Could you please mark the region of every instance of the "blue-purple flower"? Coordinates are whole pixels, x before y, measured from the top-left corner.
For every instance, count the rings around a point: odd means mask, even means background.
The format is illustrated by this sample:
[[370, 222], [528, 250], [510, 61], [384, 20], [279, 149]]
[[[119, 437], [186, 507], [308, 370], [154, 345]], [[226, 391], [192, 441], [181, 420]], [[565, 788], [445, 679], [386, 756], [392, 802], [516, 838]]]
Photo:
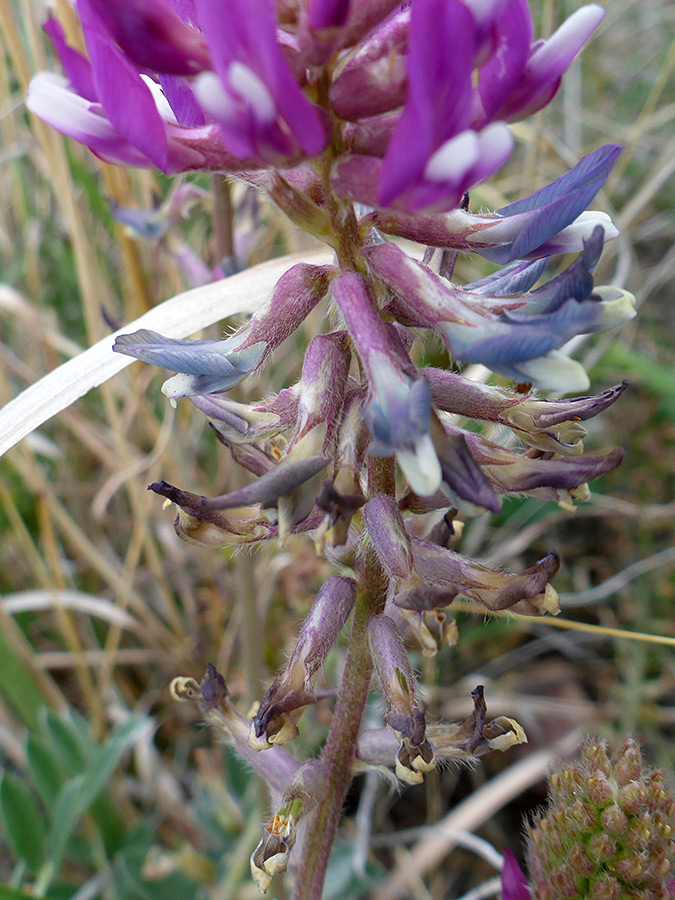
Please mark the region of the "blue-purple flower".
[[260, 367], [269, 354], [275, 349], [297, 328], [326, 293], [331, 268], [298, 264], [287, 271], [278, 281], [267, 305], [247, 323], [225, 340], [198, 340], [169, 338], [145, 329], [117, 337], [113, 350], [180, 373], [165, 382], [162, 390], [169, 398], [222, 392], [229, 390], [246, 376]]
[[429, 433], [431, 406], [431, 394], [429, 386], [417, 373], [393, 327], [383, 322], [376, 310], [364, 279], [357, 274], [345, 273], [332, 282], [331, 290], [345, 321], [368, 376], [370, 388], [369, 399], [362, 412], [373, 438], [369, 451], [372, 455], [391, 456], [394, 452], [412, 488], [419, 494], [428, 495], [437, 490], [441, 482], [441, 469]]
[[[618, 289], [606, 287], [594, 288], [592, 274], [600, 255], [604, 238], [603, 226], [597, 225], [587, 242], [579, 259], [560, 275], [536, 290], [514, 293], [509, 278], [497, 283], [493, 280], [460, 289], [409, 256], [392, 243], [380, 243], [364, 249], [373, 273], [397, 295], [391, 311], [408, 324], [432, 328], [442, 335], [457, 361], [482, 364], [516, 381], [529, 382], [548, 390], [582, 390], [588, 387], [588, 378], [582, 367], [558, 349], [573, 336], [609, 329], [635, 315], [632, 295]], [[521, 289], [530, 285], [520, 266], [511, 274]], [[538, 272], [532, 267], [535, 279]]]

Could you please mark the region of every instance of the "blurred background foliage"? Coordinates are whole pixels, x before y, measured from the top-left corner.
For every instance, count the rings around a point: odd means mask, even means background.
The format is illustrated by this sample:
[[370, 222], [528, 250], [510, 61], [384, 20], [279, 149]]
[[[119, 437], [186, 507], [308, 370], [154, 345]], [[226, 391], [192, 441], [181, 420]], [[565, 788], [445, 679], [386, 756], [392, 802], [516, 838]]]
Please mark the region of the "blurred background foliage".
[[[252, 773], [169, 695], [167, 684], [179, 673], [199, 677], [210, 660], [223, 671], [238, 707], [245, 711], [270, 682], [329, 568], [305, 536], [255, 553], [216, 552], [181, 544], [148, 483], [161, 477], [202, 493], [219, 493], [239, 476], [198, 412], [184, 402], [174, 413], [159, 392], [161, 376], [152, 368], [135, 364], [30, 436], [0, 461], [0, 769], [0, 899], [34, 895], [56, 898], [245, 898], [257, 896], [248, 873], [248, 856], [258, 841], [268, 801]], [[472, 193], [472, 209], [494, 208], [552, 181], [602, 142], [621, 142], [626, 148], [597, 205], [613, 215], [623, 233], [604, 252], [598, 280], [622, 285], [637, 295], [641, 314], [622, 331], [579, 343], [595, 391], [627, 378], [631, 387], [616, 405], [590, 424], [589, 451], [624, 446], [627, 458], [618, 471], [593, 483], [593, 497], [572, 515], [535, 498], [508, 500], [501, 514], [467, 522], [459, 549], [493, 564], [521, 570], [555, 546], [565, 562], [555, 584], [562, 595], [563, 614], [576, 628], [458, 613], [460, 643], [431, 660], [418, 658], [432, 715], [455, 720], [469, 713], [471, 688], [484, 682], [491, 715], [515, 714], [528, 731], [530, 745], [486, 758], [477, 768], [432, 773], [424, 786], [397, 791], [370, 775], [355, 779], [327, 884], [327, 897], [395, 897], [384, 871], [401, 872], [450, 809], [460, 810], [447, 824], [477, 832], [483, 843], [455, 834], [406, 897], [456, 898], [495, 873], [489, 847], [518, 849], [523, 815], [542, 802], [545, 764], [583, 732], [638, 736], [649, 760], [671, 773], [675, 770], [675, 554], [672, 528], [675, 475], [675, 370], [673, 365], [675, 244], [675, 6], [668, 0], [612, 1], [598, 35], [573, 67], [551, 107], [516, 128], [518, 148], [500, 176]], [[224, 191], [222, 179], [174, 178], [108, 167], [30, 116], [23, 103], [30, 74], [56, 65], [40, 29], [48, 8], [36, 0], [0, 0], [0, 404], [123, 322], [189, 286], [198, 258], [213, 268], [234, 251], [244, 266], [312, 244], [240, 185]], [[241, 396], [262, 397], [298, 378], [305, 341], [323, 323], [316, 313], [257, 380], [243, 386]], [[327, 698], [305, 713], [296, 750], [302, 758], [316, 752], [328, 727], [331, 702]], [[538, 0], [539, 34], [549, 33], [580, 3]], [[213, 225], [215, 208], [231, 202], [234, 238]], [[140, 231], [125, 226], [112, 214], [119, 207], [146, 212]], [[458, 275], [467, 280], [486, 273], [483, 260], [461, 260]], [[342, 666], [339, 649], [325, 670], [326, 698]], [[66, 0], [56, 0], [57, 13], [72, 27], [74, 12]], [[425, 349], [429, 363], [448, 364], [440, 345]], [[380, 706], [374, 699], [367, 715], [379, 722]], [[190, 184], [187, 200], [176, 201], [176, 189]], [[271, 895], [283, 898], [286, 885], [274, 883]]]

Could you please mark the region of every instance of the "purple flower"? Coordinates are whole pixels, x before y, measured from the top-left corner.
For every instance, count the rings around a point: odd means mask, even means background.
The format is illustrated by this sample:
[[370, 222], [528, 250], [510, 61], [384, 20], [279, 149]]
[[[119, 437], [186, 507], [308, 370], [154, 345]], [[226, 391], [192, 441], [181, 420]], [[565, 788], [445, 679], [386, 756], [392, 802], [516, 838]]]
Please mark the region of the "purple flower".
[[[593, 4], [578, 11], [547, 41], [532, 45], [532, 23], [526, 0], [503, 0], [488, 5], [457, 0], [416, 0], [411, 9], [407, 43], [404, 31], [408, 11], [399, 13], [398, 31], [391, 20], [371, 40], [371, 46], [351, 60], [337, 78], [333, 88], [338, 110], [352, 118], [359, 115], [359, 99], [349, 99], [348, 88], [355, 98], [364, 98], [361, 116], [373, 116], [397, 106], [407, 81], [406, 105], [396, 123], [382, 165], [374, 158], [352, 163], [351, 179], [358, 179], [358, 165], [377, 174], [377, 206], [393, 206], [404, 211], [447, 210], [457, 205], [463, 192], [497, 170], [509, 156], [514, 142], [503, 120], [520, 118], [543, 107], [555, 95], [562, 75], [602, 19], [603, 11]], [[405, 80], [401, 67], [407, 44]], [[476, 67], [479, 71], [477, 88], [473, 83]], [[374, 101], [369, 111], [366, 100]]]
[[209, 52], [203, 36], [197, 29], [184, 21], [168, 0], [78, 0], [78, 8], [81, 16], [91, 9], [95, 12], [115, 42], [132, 62], [141, 69], [160, 72], [170, 75], [192, 75], [211, 67]]
[[592, 214], [584, 212], [605, 182], [622, 148], [618, 145], [605, 145], [585, 157], [569, 172], [550, 184], [525, 198], [498, 210], [496, 214], [502, 218], [490, 228], [489, 238], [491, 242], [497, 237], [505, 238], [503, 247], [496, 247], [492, 244], [483, 245], [480, 234], [476, 233], [468, 238], [469, 245], [482, 255], [494, 262], [504, 265], [516, 259], [526, 258], [537, 248], [537, 256], [546, 256], [569, 251], [569, 242], [560, 240], [562, 231]]
[[325, 130], [316, 110], [302, 92], [285, 61], [277, 41], [275, 10], [271, 0], [229, 0], [226, 11], [212, 0], [194, 0], [198, 20], [208, 42], [215, 71], [202, 73], [196, 80], [195, 90], [202, 107], [221, 125], [226, 145], [235, 155], [243, 157], [254, 156], [270, 162], [280, 161], [295, 156], [299, 147], [310, 156], [319, 153], [326, 143]]
[[[193, 8], [179, 3], [177, 12], [168, 0], [133, 0], [129, 3], [79, 0], [78, 7], [90, 60], [67, 47], [58, 25], [50, 30], [73, 90], [42, 75], [33, 80], [29, 93], [29, 107], [56, 128], [82, 142], [107, 161], [124, 165], [153, 166], [169, 173], [190, 170], [238, 171], [257, 168], [264, 163], [291, 163], [322, 151], [327, 139], [321, 116], [303, 93], [284, 58], [277, 36], [275, 10], [271, 0], [230, 0], [225, 11], [219, 4], [198, 0]], [[198, 75], [193, 82], [182, 78]]]
[[511, 152], [512, 140], [505, 126], [495, 125], [480, 133], [471, 129], [472, 107], [472, 76], [477, 49], [478, 35], [474, 18], [466, 5], [458, 0], [416, 0], [412, 7], [407, 61], [408, 77], [408, 96], [382, 164], [378, 190], [378, 206], [388, 206], [403, 194], [404, 208], [413, 211], [428, 207], [447, 209], [456, 206], [465, 190], [500, 167]]
[[607, 329], [635, 315], [632, 295], [613, 288], [599, 288], [593, 291], [592, 271], [600, 254], [604, 236], [601, 226], [596, 227], [579, 260], [561, 275], [532, 293], [491, 296], [458, 289], [391, 243], [377, 244], [364, 250], [374, 273], [398, 298], [392, 310], [407, 323], [429, 327], [441, 334], [457, 360], [470, 363], [481, 363], [513, 380], [532, 383], [544, 389], [555, 390], [579, 390], [588, 387], [588, 378], [582, 367], [557, 350], [573, 336]]
[[354, 273], [344, 273], [333, 282], [331, 289], [368, 375], [369, 385], [369, 400], [362, 413], [373, 437], [369, 450], [372, 455], [389, 456], [396, 453], [398, 461], [415, 493], [427, 495], [435, 492], [441, 483], [441, 470], [429, 433], [431, 398], [429, 386], [417, 373], [393, 327], [383, 322], [375, 308], [366, 283], [361, 276]]
[[59, 54], [68, 79], [49, 73], [40, 73], [31, 80], [27, 98], [27, 107], [54, 128], [89, 147], [101, 159], [114, 164], [160, 169], [169, 174], [192, 170], [213, 171], [238, 171], [257, 167], [261, 163], [252, 159], [239, 159], [226, 149], [218, 126], [201, 122], [195, 127], [185, 127], [177, 112], [186, 113], [188, 101], [180, 94], [180, 106], [173, 109], [159, 84], [138, 71], [113, 43], [94, 13], [85, 18], [90, 61], [67, 44], [60, 23], [51, 19], [45, 27]]
[[228, 390], [261, 365], [270, 353], [298, 328], [306, 316], [323, 297], [327, 288], [330, 268], [298, 264], [287, 271], [276, 284], [269, 304], [253, 317], [251, 321], [225, 340], [199, 340], [167, 338], [156, 332], [143, 329], [132, 334], [118, 336], [113, 349], [117, 352], [181, 373], [165, 382], [163, 392], [171, 398], [201, 394], [215, 393]]
[[503, 900], [531, 900], [531, 895], [526, 877], [519, 865], [515, 855], [509, 848], [504, 851], [504, 861], [502, 871], [502, 892]]
[[[622, 148], [617, 145], [605, 145], [583, 158], [570, 172], [538, 191], [490, 215], [479, 215], [456, 209], [444, 214], [406, 213], [393, 210], [375, 210], [366, 215], [363, 224], [371, 224], [381, 231], [432, 246], [477, 252], [502, 266], [514, 260], [545, 258], [555, 254], [582, 251], [584, 239], [589, 238], [598, 224], [602, 225], [605, 242], [619, 234], [605, 213], [585, 210], [605, 182]], [[345, 157], [336, 161], [332, 176], [336, 192], [355, 200], [359, 199], [370, 205], [376, 205], [375, 186], [380, 164], [376, 159], [360, 156]]]
[[[559, 88], [562, 76], [598, 27], [604, 16], [604, 10], [599, 5], [591, 4], [579, 9], [565, 21], [551, 37], [532, 46], [523, 69], [516, 74], [508, 65], [500, 67], [503, 56], [498, 53], [489, 68], [489, 79], [485, 77], [488, 73], [482, 70], [479, 87], [487, 118], [498, 118], [511, 121], [521, 119], [537, 111], [550, 102]], [[512, 14], [527, 7], [524, 0], [509, 4], [509, 14], [501, 21], [504, 29], [500, 37], [506, 34], [510, 49], [513, 39], [513, 31], [517, 24], [517, 18], [512, 18]], [[519, 18], [525, 18], [521, 11]]]

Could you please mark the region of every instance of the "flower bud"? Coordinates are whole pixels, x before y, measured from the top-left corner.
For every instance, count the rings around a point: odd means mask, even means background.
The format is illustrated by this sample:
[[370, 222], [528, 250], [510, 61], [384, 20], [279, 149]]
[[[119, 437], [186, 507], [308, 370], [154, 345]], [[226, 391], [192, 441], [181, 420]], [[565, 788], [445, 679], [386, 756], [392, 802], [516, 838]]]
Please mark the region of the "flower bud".
[[410, 538], [405, 528], [404, 522], [394, 498], [384, 495], [378, 495], [368, 502], [364, 509], [364, 514], [367, 530], [382, 566], [390, 577], [404, 579], [410, 576], [413, 564]]
[[396, 775], [405, 782], [412, 784], [422, 782], [424, 773], [435, 767], [435, 755], [432, 747], [426, 737], [426, 705], [417, 699], [415, 679], [400, 636], [392, 619], [384, 615], [378, 615], [371, 620], [368, 627], [371, 655], [384, 693], [387, 709], [385, 720], [393, 729], [400, 742], [395, 761]]
[[356, 583], [351, 579], [333, 576], [324, 583], [301, 629], [295, 646], [288, 661], [268, 690], [252, 722], [249, 741], [253, 749], [260, 750], [292, 740], [297, 734], [297, 723], [305, 707], [316, 700], [313, 688], [313, 680], [335, 642], [351, 611], [356, 595]]

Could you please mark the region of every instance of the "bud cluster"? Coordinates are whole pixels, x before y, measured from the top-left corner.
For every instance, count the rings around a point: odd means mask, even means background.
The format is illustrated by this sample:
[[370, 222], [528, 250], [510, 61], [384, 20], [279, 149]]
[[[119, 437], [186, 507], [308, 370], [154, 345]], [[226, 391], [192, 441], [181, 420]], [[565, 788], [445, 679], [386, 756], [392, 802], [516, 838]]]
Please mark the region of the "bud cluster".
[[644, 767], [637, 742], [627, 739], [617, 753], [609, 757], [606, 743], [590, 738], [583, 748], [580, 760], [573, 765], [561, 767], [549, 777], [549, 807], [529, 826], [527, 855], [532, 897], [538, 900], [671, 900], [675, 895], [675, 830], [675, 799], [665, 786], [662, 772]]

